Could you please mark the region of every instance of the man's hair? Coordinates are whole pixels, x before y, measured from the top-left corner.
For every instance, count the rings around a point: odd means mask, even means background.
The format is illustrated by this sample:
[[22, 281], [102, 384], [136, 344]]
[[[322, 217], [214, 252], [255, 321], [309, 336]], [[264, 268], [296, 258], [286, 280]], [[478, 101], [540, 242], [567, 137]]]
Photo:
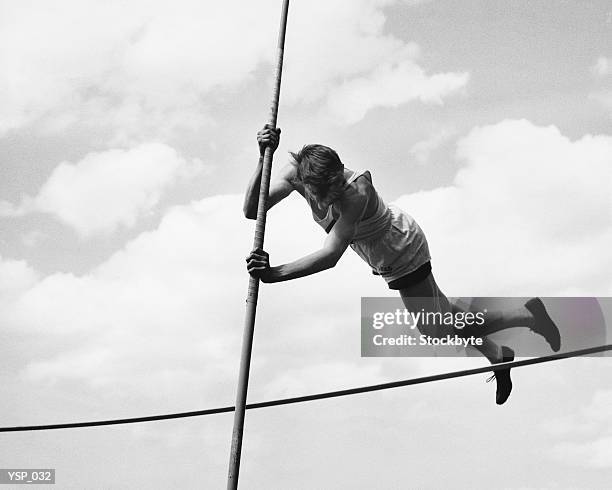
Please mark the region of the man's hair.
[[325, 198], [332, 191], [337, 191], [344, 183], [344, 167], [337, 153], [332, 149], [323, 145], [313, 144], [304, 146], [298, 153], [289, 152], [297, 164], [297, 180], [311, 188], [316, 197], [321, 198]]

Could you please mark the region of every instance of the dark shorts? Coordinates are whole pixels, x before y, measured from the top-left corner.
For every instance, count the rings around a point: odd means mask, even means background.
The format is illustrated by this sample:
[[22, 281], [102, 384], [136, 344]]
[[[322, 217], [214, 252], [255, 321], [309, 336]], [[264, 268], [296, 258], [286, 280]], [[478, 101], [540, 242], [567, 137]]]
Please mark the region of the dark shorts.
[[398, 290], [413, 286], [425, 280], [432, 270], [431, 264], [430, 260], [415, 270], [403, 276], [388, 283], [388, 287], [393, 290]]

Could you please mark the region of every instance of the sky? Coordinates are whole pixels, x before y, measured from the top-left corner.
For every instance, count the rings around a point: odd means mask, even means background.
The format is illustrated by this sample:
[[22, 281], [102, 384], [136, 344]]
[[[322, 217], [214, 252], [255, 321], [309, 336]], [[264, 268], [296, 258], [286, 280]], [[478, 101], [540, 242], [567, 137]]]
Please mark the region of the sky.
[[[256, 132], [268, 119], [281, 1], [233, 2], [191, 1], [0, 0], [0, 426], [13, 426], [126, 417], [233, 405], [248, 278], [243, 261], [252, 244], [254, 224], [242, 215], [243, 194], [258, 159]], [[294, 0], [290, 5], [279, 119], [282, 134], [274, 169], [284, 165], [288, 152], [315, 141], [335, 148], [348, 169], [370, 169], [377, 192], [415, 217], [428, 237], [436, 281], [447, 295], [457, 297], [494, 296], [612, 296], [612, 6], [606, 0], [461, 0]], [[558, 489], [607, 488], [612, 477], [611, 360], [592, 356], [513, 370], [514, 390], [505, 406], [494, 405], [494, 387], [483, 375], [351, 397], [247, 412], [240, 479], [242, 489], [364, 488]], [[485, 365], [484, 358], [360, 358], [360, 298], [394, 295], [350, 249], [334, 269], [300, 280], [261, 286], [249, 389], [249, 401], [300, 395]], [[56, 468], [56, 489], [224, 488], [233, 416], [223, 415], [105, 428], [5, 434], [0, 443], [1, 468]], [[288, 262], [320, 248], [324, 237], [301, 198], [293, 194], [269, 212], [265, 243], [273, 265]], [[530, 334], [524, 329], [503, 340], [517, 343]], [[577, 327], [557, 318], [562, 333]]]

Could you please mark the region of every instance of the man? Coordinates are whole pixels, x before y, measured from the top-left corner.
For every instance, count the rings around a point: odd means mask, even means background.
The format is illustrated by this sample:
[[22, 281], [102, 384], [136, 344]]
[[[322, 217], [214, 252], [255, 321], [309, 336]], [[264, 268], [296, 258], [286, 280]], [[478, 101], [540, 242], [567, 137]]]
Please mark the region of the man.
[[[328, 234], [319, 250], [292, 262], [270, 267], [268, 254], [262, 250], [254, 250], [247, 258], [247, 271], [267, 284], [295, 279], [333, 268], [349, 246], [372, 267], [373, 272], [384, 278], [390, 289], [398, 290], [407, 309], [416, 312], [422, 310], [446, 313], [461, 311], [457, 305], [452, 305], [439, 288], [433, 276], [427, 240], [421, 228], [411, 216], [393, 205], [386, 205], [374, 188], [369, 171], [356, 172], [345, 168], [335, 150], [322, 145], [305, 145], [299, 153], [291, 153], [291, 161], [283, 167], [278, 178], [271, 183], [267, 208], [271, 208], [295, 190], [303, 196], [311, 208], [314, 219]], [[556, 352], [560, 347], [560, 333], [547, 313], [541, 300], [535, 298], [528, 301], [524, 307], [508, 312], [487, 312], [487, 323], [477, 329], [459, 329], [439, 326], [432, 332], [436, 335], [456, 334], [462, 336], [474, 335], [482, 338], [482, 345], [475, 347], [492, 363], [506, 362], [514, 360], [514, 352], [509, 347], [499, 346], [486, 336], [496, 331], [519, 326], [526, 327], [543, 336]], [[259, 163], [248, 185], [244, 205], [245, 216], [250, 219], [256, 218], [264, 150], [268, 147], [274, 152], [278, 146], [281, 131], [267, 124], [257, 135], [260, 152]], [[501, 405], [507, 400], [512, 388], [510, 369], [496, 371], [494, 376], [497, 381], [496, 403]]]

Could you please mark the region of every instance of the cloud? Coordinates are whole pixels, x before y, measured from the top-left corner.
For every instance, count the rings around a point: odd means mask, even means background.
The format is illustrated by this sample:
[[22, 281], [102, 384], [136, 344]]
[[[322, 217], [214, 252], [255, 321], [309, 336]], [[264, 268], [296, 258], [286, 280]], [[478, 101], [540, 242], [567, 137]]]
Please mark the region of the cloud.
[[339, 123], [351, 124], [359, 121], [371, 110], [377, 107], [394, 107], [415, 100], [425, 103], [441, 104], [444, 98], [464, 88], [470, 76], [466, 73], [440, 73], [429, 75], [417, 63], [421, 50], [415, 43], [405, 42], [384, 32], [385, 20], [384, 8], [397, 3], [392, 1], [344, 0], [337, 2], [305, 2], [294, 6], [291, 28], [295, 30], [288, 39], [288, 56], [283, 96], [285, 101], [291, 103], [324, 100], [326, 115]]
[[198, 161], [188, 162], [169, 146], [157, 143], [147, 143], [128, 150], [115, 149], [89, 154], [77, 163], [62, 162], [53, 171], [35, 197], [25, 196], [19, 206], [4, 202], [0, 203], [0, 216], [20, 216], [34, 212], [48, 213], [74, 229], [83, 237], [90, 237], [97, 234], [111, 233], [120, 226], [133, 227], [139, 217], [151, 211], [158, 203], [164, 191], [181, 177], [189, 177], [202, 168]]
[[[23, 262], [5, 261], [0, 268], [0, 285], [7, 284], [13, 292], [0, 312], [0, 320], [7, 335], [20, 335], [44, 344], [44, 354], [38, 348], [28, 350], [20, 368], [23, 382], [61, 387], [70, 382], [79, 382], [83, 391], [105, 390], [107, 397], [129, 397], [136, 393], [147, 399], [183, 393], [200, 392], [202, 382], [206, 385], [210, 403], [225, 403], [233, 397], [233, 380], [244, 313], [242, 306], [247, 283], [244, 261], [252, 235], [252, 223], [242, 218], [242, 196], [215, 196], [187, 206], [176, 206], [167, 212], [156, 230], [142, 234], [93, 270], [81, 276], [61, 272], [38, 278]], [[263, 335], [258, 342], [258, 354], [253, 365], [254, 372], [263, 369], [267, 372], [260, 379], [272, 380], [266, 393], [278, 392], [278, 382], [267, 371], [280, 363], [299, 374], [302, 360], [296, 354], [307, 346], [318, 355], [333, 360], [332, 352], [348, 351], [354, 342], [346, 342], [355, 324], [350, 318], [330, 318], [327, 307], [302, 319], [291, 314], [302, 309], [314, 310], [321, 296], [309, 294], [312, 283], [305, 279], [288, 287], [263, 290], [261, 296], [272, 294], [287, 307], [297, 294], [303, 298], [296, 307], [277, 311], [262, 299], [257, 320], [262, 329], [276, 329], [275, 335]], [[291, 198], [284, 208], [271, 213], [267, 243], [275, 260], [283, 260], [283, 253], [273, 253], [278, 249], [295, 254], [311, 251], [323, 242], [316, 230], [302, 202]], [[357, 296], [358, 279], [349, 287], [342, 286], [348, 276], [352, 276], [357, 257], [348, 257], [335, 273], [316, 280], [353, 292], [339, 302], [345, 310]], [[350, 379], [354, 372], [349, 366], [359, 360], [352, 358], [337, 366], [336, 384]], [[298, 215], [291, 240], [278, 224], [287, 222]], [[322, 376], [321, 369], [305, 373], [304, 377]], [[373, 367], [364, 372], [372, 379], [377, 368]], [[296, 236], [301, 238], [300, 245], [288, 246]], [[370, 279], [366, 266], [361, 278]], [[286, 323], [283, 328], [274, 328], [279, 323]]]
[[[612, 289], [609, 277], [612, 265], [608, 251], [612, 245], [612, 169], [609, 164], [612, 158], [612, 137], [607, 135], [587, 135], [576, 141], [568, 140], [555, 126], [541, 127], [524, 120], [506, 120], [493, 125], [475, 128], [458, 143], [457, 157], [464, 163], [451, 186], [416, 193], [399, 199], [398, 203], [416, 216], [429, 236], [435, 269], [450, 292], [463, 294], [534, 295], [564, 295], [587, 289], [593, 294], [608, 295]], [[479, 273], [475, 273], [473, 264], [478, 264]], [[498, 279], [491, 283], [492, 274]]]
[[612, 59], [602, 56], [600, 56], [595, 63], [591, 68], [591, 73], [598, 78], [602, 78], [612, 74]]
[[352, 362], [340, 361], [323, 361], [314, 365], [308, 365], [297, 369], [293, 369], [282, 372], [271, 381], [266, 388], [265, 397], [269, 399], [288, 397], [296, 393], [312, 393], [337, 390], [345, 388], [347, 383], [354, 383], [354, 381], [346, 381], [357, 379], [364, 385], [382, 383], [385, 379], [381, 372], [380, 367], [373, 364], [362, 366], [356, 365]]
[[[600, 56], [590, 70], [594, 77], [601, 80], [601, 84], [605, 82], [603, 81], [612, 74], [612, 59], [607, 57]], [[592, 91], [588, 96], [591, 99], [607, 110], [612, 111], [612, 91], [607, 88], [601, 87], [600, 89]]]
[[[118, 390], [136, 390], [153, 397], [160, 378], [171, 391], [198, 384], [198, 373], [203, 372], [215, 393], [228, 397], [232, 394], [217, 385], [232, 376], [238, 346], [246, 281], [243, 261], [252, 237], [252, 223], [241, 218], [242, 196], [217, 196], [167, 210], [157, 229], [140, 235], [103, 263], [83, 276], [59, 272], [40, 279], [24, 262], [3, 262], [1, 283], [16, 288], [0, 313], [3, 325], [48, 345], [45, 356], [29, 359], [24, 372], [32, 382], [55, 382], [75, 378], [98, 387], [116, 385]], [[464, 163], [452, 186], [403, 196], [396, 203], [418, 218], [429, 238], [436, 277], [446, 293], [458, 295], [561, 295], [568, 290], [583, 294], [608, 294], [612, 289], [609, 250], [612, 243], [609, 160], [612, 154], [612, 136], [598, 135], [571, 141], [553, 127], [539, 127], [527, 121], [510, 120], [472, 130], [458, 145], [458, 156]], [[348, 252], [336, 269], [296, 281], [263, 287], [258, 322], [267, 333], [258, 340], [254, 371], [270, 384], [256, 388], [261, 393], [279, 393], [285, 382], [274, 373], [293, 372], [298, 386], [310, 387], [321, 374], [317, 363], [336, 362], [332, 367], [339, 381], [351, 381], [351, 363], [360, 363], [363, 376], [377, 381], [380, 372], [353, 355], [359, 348], [354, 319], [339, 312], [353, 311], [359, 297], [385, 294], [385, 287], [354, 254]], [[317, 249], [324, 239], [301, 199], [293, 196], [270, 212], [266, 242], [273, 264], [286, 262]], [[308, 351], [311, 367], [304, 369], [302, 352]], [[330, 301], [329, 291], [343, 290]], [[84, 359], [87, 369], [74, 369]], [[66, 344], [69, 337], [84, 340]]]
[[[155, 232], [144, 233], [91, 272], [82, 276], [60, 273], [53, 274], [38, 280], [2, 311], [4, 328], [16, 329], [27, 336], [43, 335], [47, 340], [47, 355], [27, 360], [22, 376], [34, 383], [60, 383], [64, 380], [77, 380], [92, 388], [111, 388], [124, 396], [130, 391], [152, 396], [159, 387], [174, 392], [189, 383], [197, 371], [208, 373], [207, 378], [212, 385], [215, 376], [223, 376], [223, 365], [229, 369], [233, 358], [228, 348], [235, 347], [238, 331], [226, 328], [228, 324], [240, 325], [240, 315], [232, 305], [241, 302], [227, 295], [229, 280], [222, 277], [226, 265], [229, 277], [234, 278], [232, 271], [239, 267], [242, 274], [242, 260], [235, 261], [240, 242], [220, 246], [220, 240], [235, 234], [234, 223], [222, 219], [226, 213], [235, 212], [239, 216], [238, 198], [219, 197], [191, 206], [175, 208], [168, 212]], [[67, 349], [66, 339], [75, 337], [87, 339]]]
[[[240, 2], [240, 15], [236, 15], [236, 5], [203, 0], [181, 0], [174, 2], [134, 0], [130, 1], [59, 0], [53, 3], [32, 1], [6, 3], [0, 23], [0, 62], [5, 69], [0, 76], [0, 135], [36, 124], [37, 129], [56, 133], [75, 126], [107, 134], [113, 143], [123, 145], [200, 129], [215, 122], [216, 113], [212, 108], [218, 99], [254, 80], [262, 63], [270, 69], [274, 61], [279, 5], [276, 1]], [[417, 2], [401, 2], [390, 0], [345, 0], [333, 2], [317, 1], [292, 3], [289, 20], [283, 89], [284, 103], [321, 102], [331, 104], [333, 114], [352, 122], [376, 106], [393, 107], [413, 99], [439, 103], [442, 98], [464, 85], [467, 79], [464, 73], [443, 73], [426, 76], [416, 62], [419, 47], [384, 32], [386, 6], [402, 3], [408, 8]], [[402, 88], [393, 98], [373, 90], [376, 83]], [[345, 105], [353, 102], [360, 87], [364, 90], [364, 100], [355, 110]], [[340, 101], [326, 98], [331, 91]]]
[[[0, 356], [11, 367], [5, 390], [20, 394], [3, 411], [11, 424], [101, 418], [178, 411], [231, 404], [234, 396], [247, 281], [243, 260], [252, 240], [253, 223], [242, 218], [242, 195], [214, 196], [166, 210], [157, 228], [140, 234], [98, 266], [83, 274], [57, 273], [41, 276], [24, 261], [0, 259], [0, 324], [3, 328]], [[452, 295], [562, 295], [570, 287], [578, 295], [611, 294], [610, 221], [605, 214], [604, 190], [609, 177], [610, 135], [586, 136], [572, 142], [554, 127], [541, 127], [526, 121], [504, 121], [475, 129], [461, 139], [457, 152], [463, 166], [452, 185], [401, 197], [397, 202], [419, 220], [428, 236], [434, 257], [434, 271], [441, 287]], [[333, 270], [291, 282], [261, 286], [249, 392], [251, 401], [404, 378], [449, 368], [451, 363], [466, 361], [466, 366], [481, 361], [458, 359], [360, 359], [359, 302], [362, 296], [394, 295], [350, 250]], [[251, 459], [264, 459], [271, 446], [258, 439], [258, 434], [287, 434], [278, 430], [278, 420], [297, 433], [310, 453], [308, 424], [353, 449], [352, 456], [371, 459], [371, 448], [384, 444], [402, 427], [416, 427], [423, 440], [446, 419], [445, 430], [469, 437], [473, 421], [457, 424], [458, 410], [496, 421], [499, 416], [482, 379], [468, 378], [448, 386], [422, 385], [418, 393], [397, 391], [368, 398], [338, 400], [322, 407], [326, 417], [312, 417], [312, 406], [293, 406], [292, 411], [249, 415]], [[270, 211], [265, 242], [273, 264], [284, 263], [317, 249], [325, 239], [302, 199], [294, 195]], [[549, 416], [540, 377], [518, 373], [514, 417], [518, 425], [527, 413]], [[601, 441], [592, 446], [559, 447], [592, 466], [603, 467], [609, 462], [607, 434], [599, 433]], [[228, 419], [212, 419], [198, 441], [205, 440], [215, 455], [230, 432]], [[580, 417], [600, 422], [609, 412], [609, 394], [602, 394]], [[160, 424], [151, 429], [163, 454], [176, 426]], [[226, 462], [207, 459], [206, 468], [212, 479], [225, 474]], [[573, 367], [557, 366], [551, 372], [553, 385], [574, 375]], [[370, 424], [376, 431], [354, 431], [356, 423]], [[389, 455], [385, 445], [378, 456], [382, 463]], [[521, 443], [519, 433], [508, 451]], [[287, 465], [297, 460], [291, 452]], [[328, 451], [316, 455], [327, 460]], [[582, 444], [573, 439], [562, 443]]]
[[25, 291], [35, 284], [39, 279], [37, 274], [24, 260], [17, 260], [3, 259], [0, 255], [0, 297], [4, 298]]
[[560, 443], [553, 447], [552, 452], [561, 460], [574, 465], [583, 466], [590, 468], [612, 468], [612, 437], [603, 437], [594, 441], [586, 442], [566, 442]]
[[[42, 119], [48, 130], [57, 131], [74, 124], [83, 124], [120, 131], [124, 138], [146, 138], [167, 129], [200, 127], [211, 120], [201, 96], [221, 85], [234, 85], [245, 80], [258, 63], [269, 58], [273, 52], [268, 41], [273, 30], [271, 16], [275, 2], [243, 3], [240, 8], [242, 15], [234, 15], [234, 7], [209, 1], [182, 0], [171, 4], [162, 1], [98, 2], [91, 0], [60, 0], [52, 5], [42, 2], [23, 2], [4, 5], [0, 35], [0, 60], [5, 69], [0, 80], [3, 115], [0, 119], [0, 134]], [[228, 39], [243, 38], [243, 43], [227, 43]], [[256, 24], [250, 20], [255, 17], [259, 19]]]
[[[609, 421], [609, 415], [612, 408], [612, 390], [599, 389], [595, 392], [589, 404], [581, 409], [579, 414], [575, 414], [571, 416], [552, 420], [544, 428], [554, 436], [572, 440], [562, 440], [555, 443], [551, 452], [552, 456], [564, 462], [568, 462], [573, 465], [591, 468], [612, 468], [612, 425]], [[574, 440], [578, 438], [582, 440]]]
[[415, 159], [418, 164], [423, 165], [428, 162], [431, 154], [433, 152], [451, 140], [456, 134], [456, 130], [449, 128], [443, 128], [430, 134], [427, 138], [416, 143], [410, 148], [409, 152]]
[[395, 65], [387, 64], [379, 66], [370, 74], [366, 77], [356, 78], [342, 84], [332, 90], [327, 99], [328, 107], [334, 117], [345, 123], [354, 123], [364, 118], [368, 111], [377, 107], [395, 107], [414, 100], [418, 100], [424, 103], [442, 104], [445, 97], [458, 92], [465, 87], [470, 77], [467, 73], [444, 73], [427, 76], [422, 68], [412, 61], [408, 60]]
[[589, 94], [589, 98], [600, 104], [603, 108], [607, 110], [612, 111], [612, 91], [607, 91], [603, 90], [595, 92]]

